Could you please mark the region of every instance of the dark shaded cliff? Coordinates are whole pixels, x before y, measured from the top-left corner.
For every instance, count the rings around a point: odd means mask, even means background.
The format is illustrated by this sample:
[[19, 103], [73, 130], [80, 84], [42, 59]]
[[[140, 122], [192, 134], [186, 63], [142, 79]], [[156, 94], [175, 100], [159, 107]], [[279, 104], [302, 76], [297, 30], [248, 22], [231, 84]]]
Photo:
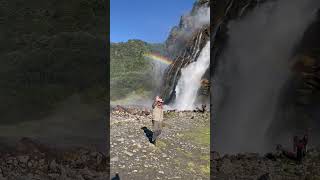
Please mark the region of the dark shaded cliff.
[[103, 0], [73, 0], [69, 1], [57, 0], [44, 1], [36, 0], [27, 1], [15, 0], [11, 1], [0, 1], [0, 98], [2, 102], [0, 106], [0, 136], [4, 137], [9, 136], [29, 136], [35, 138], [43, 138], [55, 143], [59, 144], [68, 139], [73, 142], [72, 138], [88, 143], [84, 135], [88, 138], [99, 139], [101, 144], [105, 144], [105, 111], [107, 107], [106, 99], [107, 95], [107, 57], [107, 31], [107, 2]]
[[[1, 59], [0, 76], [0, 94], [2, 101], [0, 109], [2, 123], [13, 123], [16, 121], [25, 121], [37, 118], [45, 114], [58, 102], [75, 93], [80, 93], [90, 91], [100, 92], [99, 88], [106, 88], [106, 39], [105, 34], [107, 30], [100, 24], [106, 24], [105, 1], [52, 1], [46, 2], [34, 0], [26, 2], [17, 0], [15, 1], [5, 1], [1, 2], [0, 11], [0, 55]], [[97, 94], [102, 101], [103, 96]]]
[[[314, 14], [314, 18], [304, 29], [301, 37], [290, 37], [298, 39], [294, 44], [294, 48], [290, 49], [289, 58], [281, 59], [287, 63], [290, 76], [281, 88], [279, 92], [274, 92], [281, 94], [277, 97], [278, 102], [275, 107], [275, 113], [270, 115], [272, 120], [267, 126], [257, 127], [256, 124], [262, 126], [264, 117], [262, 116], [251, 121], [248, 120], [251, 114], [247, 114], [248, 119], [241, 124], [238, 123], [240, 117], [234, 117], [233, 114], [241, 110], [256, 113], [250, 110], [257, 106], [266, 107], [261, 112], [267, 112], [271, 104], [262, 101], [252, 106], [248, 109], [242, 108], [247, 106], [250, 101], [242, 97], [246, 95], [244, 92], [238, 92], [238, 96], [230, 96], [229, 93], [234, 92], [234, 88], [230, 82], [218, 82], [219, 68], [225, 65], [226, 54], [232, 45], [230, 39], [232, 35], [234, 24], [241, 25], [246, 18], [251, 15], [253, 11], [262, 10], [265, 4], [271, 4], [279, 2], [288, 2], [290, 1], [272, 0], [261, 1], [251, 0], [236, 1], [228, 0], [211, 1], [211, 75], [211, 100], [212, 98], [211, 116], [212, 120], [211, 127], [212, 134], [211, 139], [211, 148], [220, 153], [212, 153], [211, 173], [218, 179], [310, 179], [318, 177], [308, 169], [316, 164], [318, 159], [311, 147], [317, 147], [319, 144], [319, 70], [319, 31], [319, 11]], [[310, 135], [309, 145], [310, 149], [305, 160], [301, 164], [297, 164], [292, 160], [281, 157], [276, 160], [256, 154], [246, 153], [238, 149], [243, 148], [250, 152], [257, 153], [262, 153], [274, 150], [276, 144], [281, 144], [291, 150], [293, 135], [301, 135], [309, 129]], [[237, 98], [242, 99], [238, 109], [233, 108], [228, 111], [231, 118], [228, 123], [220, 116], [224, 108], [231, 104], [232, 100]], [[246, 50], [246, 45], [255, 37], [253, 33], [252, 36], [246, 36], [238, 39], [247, 39], [238, 44], [239, 50]], [[289, 21], [283, 21], [282, 16], [278, 16], [277, 22], [284, 30], [278, 32], [287, 32], [286, 27], [289, 28]], [[238, 142], [236, 138], [229, 138], [234, 137], [241, 136], [247, 132], [257, 132], [246, 137], [244, 141]], [[255, 87], [255, 81], [247, 84], [239, 84], [246, 87], [247, 92], [254, 92], [251, 88]], [[259, 132], [255, 129], [266, 129], [266, 132], [258, 143], [257, 138]], [[238, 79], [232, 72], [237, 72], [238, 68], [230, 69], [229, 79]], [[313, 5], [313, 9], [319, 9], [320, 5], [318, 1], [307, 1]], [[262, 38], [256, 41], [255, 45], [258, 47], [263, 47], [263, 40], [269, 41]], [[273, 43], [274, 50], [271, 55], [279, 53], [277, 41]], [[246, 31], [253, 32], [256, 27], [250, 26], [246, 26]], [[233, 152], [238, 155], [218, 155], [226, 152]], [[253, 47], [247, 57], [255, 57]], [[271, 6], [269, 13], [273, 13], [278, 5]], [[254, 70], [245, 74], [254, 77], [256, 72]], [[293, 16], [291, 18], [297, 22], [302, 20]], [[275, 71], [281, 64], [280, 60], [278, 65], [274, 66]], [[231, 56], [233, 61], [237, 61], [236, 56]], [[265, 28], [264, 31], [272, 30], [272, 26], [269, 28]], [[274, 84], [271, 84], [266, 87], [273, 88]], [[269, 22], [273, 22], [271, 18], [266, 18]], [[269, 79], [275, 74], [269, 73]], [[228, 148], [227, 144], [232, 146], [234, 148]], [[257, 95], [253, 93], [248, 97]], [[261, 70], [256, 63], [257, 69]], [[265, 83], [261, 80], [260, 85]], [[281, 14], [286, 14], [286, 12], [281, 12]], [[262, 93], [257, 90], [257, 94]], [[260, 151], [255, 151], [255, 149], [260, 149]], [[267, 10], [266, 17], [269, 15]], [[291, 38], [286, 40], [290, 42]], [[243, 27], [248, 24], [244, 23]]]

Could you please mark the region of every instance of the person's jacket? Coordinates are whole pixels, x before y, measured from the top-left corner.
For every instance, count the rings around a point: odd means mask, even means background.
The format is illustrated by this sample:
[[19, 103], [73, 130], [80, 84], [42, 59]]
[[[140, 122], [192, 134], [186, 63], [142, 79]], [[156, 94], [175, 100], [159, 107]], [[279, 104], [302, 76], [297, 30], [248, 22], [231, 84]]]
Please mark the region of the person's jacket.
[[155, 121], [162, 121], [163, 119], [163, 110], [162, 106], [158, 106], [157, 104], [155, 105], [153, 105], [153, 115], [152, 119]]

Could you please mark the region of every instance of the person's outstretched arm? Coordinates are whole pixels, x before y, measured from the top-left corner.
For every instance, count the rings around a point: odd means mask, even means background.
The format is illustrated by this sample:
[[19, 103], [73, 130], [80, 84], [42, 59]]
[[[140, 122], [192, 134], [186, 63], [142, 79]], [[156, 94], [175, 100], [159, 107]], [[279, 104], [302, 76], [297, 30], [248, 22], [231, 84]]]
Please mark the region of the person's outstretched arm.
[[152, 105], [153, 110], [154, 109], [156, 105], [156, 101], [154, 101]]

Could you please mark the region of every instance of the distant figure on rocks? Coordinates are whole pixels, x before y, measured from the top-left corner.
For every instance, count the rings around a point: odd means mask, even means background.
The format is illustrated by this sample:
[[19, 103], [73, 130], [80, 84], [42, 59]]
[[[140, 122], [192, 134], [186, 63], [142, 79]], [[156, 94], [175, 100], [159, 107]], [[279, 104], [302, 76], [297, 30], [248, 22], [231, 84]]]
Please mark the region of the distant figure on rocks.
[[200, 112], [204, 113], [206, 110], [206, 105], [204, 104], [202, 104]]
[[196, 109], [192, 111], [194, 112], [198, 112], [205, 113], [206, 109], [206, 105], [204, 103], [203, 105], [202, 103], [201, 108], [197, 107], [196, 108]]
[[152, 106], [153, 110], [152, 115], [152, 121], [153, 129], [152, 127], [153, 133], [152, 141], [154, 145], [156, 142], [157, 137], [161, 134], [162, 129], [163, 117], [163, 101], [160, 96], [156, 96], [155, 100]]
[[308, 138], [308, 134], [305, 134], [302, 139], [299, 139], [298, 136], [295, 136], [294, 139], [294, 151], [296, 155], [297, 160], [300, 161], [301, 161], [304, 156], [306, 155], [307, 149]]
[[152, 139], [153, 137], [153, 132], [146, 127], [142, 127], [141, 129], [143, 130], [145, 135], [148, 139], [150, 143], [153, 143]]
[[296, 160], [299, 162], [301, 162], [303, 158], [306, 155], [307, 151], [308, 137], [308, 133], [304, 133], [306, 134], [300, 140], [298, 136], [294, 136], [293, 141], [293, 151], [288, 151], [283, 149], [281, 145], [279, 145], [277, 146], [277, 150], [280, 150], [283, 155], [288, 158]]

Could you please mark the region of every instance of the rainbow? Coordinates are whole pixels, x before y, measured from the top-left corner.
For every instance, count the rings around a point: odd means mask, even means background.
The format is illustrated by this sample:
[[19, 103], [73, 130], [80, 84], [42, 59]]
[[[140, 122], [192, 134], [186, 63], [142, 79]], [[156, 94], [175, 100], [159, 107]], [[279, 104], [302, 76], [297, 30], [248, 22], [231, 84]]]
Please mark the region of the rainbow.
[[147, 53], [149, 54], [144, 54], [143, 56], [152, 60], [158, 61], [165, 64], [169, 65], [172, 64], [172, 60], [169, 59], [169, 58], [162, 56], [158, 54], [152, 53]]

